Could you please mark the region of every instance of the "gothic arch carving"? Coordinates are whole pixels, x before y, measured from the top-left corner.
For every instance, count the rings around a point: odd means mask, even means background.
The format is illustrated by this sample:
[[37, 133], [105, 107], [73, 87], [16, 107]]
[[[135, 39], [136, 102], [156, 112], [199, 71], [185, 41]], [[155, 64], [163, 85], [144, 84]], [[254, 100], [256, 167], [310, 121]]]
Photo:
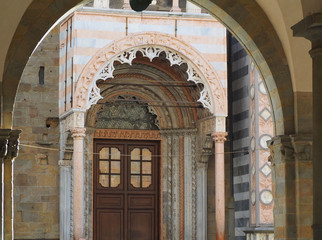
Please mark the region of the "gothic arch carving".
[[227, 116], [227, 103], [226, 94], [215, 71], [209, 62], [195, 49], [186, 43], [176, 38], [166, 34], [146, 32], [144, 33], [134, 34], [112, 43], [107, 46], [97, 53], [89, 62], [84, 69], [77, 82], [75, 94], [75, 102], [77, 108], [88, 109], [101, 98], [100, 91], [96, 84], [97, 80], [101, 79], [105, 80], [109, 78], [113, 78], [114, 66], [114, 62], [126, 63], [131, 64], [136, 57], [136, 53], [140, 52], [144, 56], [152, 60], [160, 55], [160, 53], [164, 52], [171, 65], [176, 65], [187, 64], [187, 69], [188, 81], [192, 81], [196, 83], [201, 83], [204, 87], [200, 94], [200, 98], [198, 101], [202, 103], [204, 107], [209, 109], [211, 113], [217, 116]]

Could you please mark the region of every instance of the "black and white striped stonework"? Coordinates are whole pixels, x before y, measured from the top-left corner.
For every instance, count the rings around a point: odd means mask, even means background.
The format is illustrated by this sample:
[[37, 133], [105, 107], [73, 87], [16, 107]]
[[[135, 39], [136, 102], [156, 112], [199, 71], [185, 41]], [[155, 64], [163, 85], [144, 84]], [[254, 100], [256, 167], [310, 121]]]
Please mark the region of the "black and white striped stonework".
[[250, 60], [246, 52], [241, 45], [235, 38], [228, 34], [229, 59], [228, 66], [229, 71], [228, 76], [229, 94], [230, 132], [232, 156], [233, 174], [233, 195], [235, 202], [235, 240], [245, 240], [246, 238], [244, 230], [249, 227], [250, 214], [249, 203], [249, 188], [249, 169], [250, 157], [249, 153], [250, 133], [250, 101], [249, 92], [250, 76], [249, 74]]

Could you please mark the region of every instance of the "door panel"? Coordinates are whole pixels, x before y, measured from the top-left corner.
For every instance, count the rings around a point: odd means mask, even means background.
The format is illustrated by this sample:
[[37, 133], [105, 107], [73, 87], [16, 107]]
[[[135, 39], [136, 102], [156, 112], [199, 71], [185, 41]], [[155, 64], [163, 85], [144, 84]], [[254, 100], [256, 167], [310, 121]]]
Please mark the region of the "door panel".
[[104, 240], [118, 240], [123, 239], [123, 231], [124, 233], [123, 224], [124, 221], [123, 216], [123, 210], [103, 210], [99, 209], [98, 212], [98, 219], [100, 224], [99, 224], [97, 229], [99, 238], [97, 239]]
[[144, 142], [142, 141], [132, 141], [104, 140], [100, 139], [94, 141], [94, 147], [96, 154], [94, 154], [93, 172], [94, 216], [93, 221], [94, 239], [99, 240], [103, 239], [132, 240], [157, 240], [159, 229], [159, 207], [158, 203], [159, 195], [158, 185], [159, 179], [159, 142], [155, 141]]
[[137, 210], [129, 210], [129, 239], [132, 240], [149, 240], [153, 239], [154, 214], [153, 210], [149, 211]]

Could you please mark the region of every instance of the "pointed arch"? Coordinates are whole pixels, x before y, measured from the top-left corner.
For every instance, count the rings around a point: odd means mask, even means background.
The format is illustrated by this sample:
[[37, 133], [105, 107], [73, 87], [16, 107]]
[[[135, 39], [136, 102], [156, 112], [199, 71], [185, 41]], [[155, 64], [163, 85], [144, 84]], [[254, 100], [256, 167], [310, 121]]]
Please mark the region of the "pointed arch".
[[100, 89], [96, 86], [96, 81], [101, 79], [105, 80], [109, 78], [113, 78], [114, 66], [114, 62], [126, 63], [131, 64], [136, 57], [136, 53], [139, 52], [144, 56], [152, 60], [164, 52], [171, 65], [176, 65], [187, 64], [187, 69], [188, 81], [192, 81], [196, 83], [201, 83], [204, 87], [200, 94], [200, 98], [198, 101], [202, 103], [204, 107], [209, 109], [214, 116], [227, 116], [227, 99], [226, 94], [218, 77], [212, 66], [198, 51], [188, 44], [179, 39], [169, 35], [155, 32], [145, 32], [131, 35], [117, 41], [112, 42], [97, 53], [84, 68], [77, 82], [74, 98], [77, 108], [88, 109], [100, 99]]

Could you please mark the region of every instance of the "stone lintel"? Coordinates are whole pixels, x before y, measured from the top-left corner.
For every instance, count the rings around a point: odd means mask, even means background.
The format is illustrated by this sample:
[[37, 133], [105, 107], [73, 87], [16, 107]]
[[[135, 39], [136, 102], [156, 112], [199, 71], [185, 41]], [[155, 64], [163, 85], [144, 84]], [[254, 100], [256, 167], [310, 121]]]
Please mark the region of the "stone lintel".
[[311, 41], [312, 43], [312, 48], [321, 47], [322, 45], [322, 13], [317, 13], [306, 17], [302, 20], [290, 28], [293, 30], [293, 35], [296, 37], [303, 37]]
[[197, 129], [193, 128], [189, 129], [167, 129], [161, 130], [159, 131], [162, 136], [170, 136], [168, 135], [173, 136], [171, 135], [175, 136], [179, 136], [192, 135], [196, 135], [197, 131]]

